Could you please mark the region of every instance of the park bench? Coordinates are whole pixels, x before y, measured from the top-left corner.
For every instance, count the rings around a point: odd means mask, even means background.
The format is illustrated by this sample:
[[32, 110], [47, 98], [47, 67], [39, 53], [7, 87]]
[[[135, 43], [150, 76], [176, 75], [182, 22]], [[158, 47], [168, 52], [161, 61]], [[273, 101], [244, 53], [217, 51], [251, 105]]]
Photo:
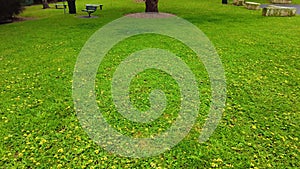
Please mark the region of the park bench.
[[260, 9], [260, 5], [262, 5], [260, 3], [252, 2], [245, 2], [245, 7], [250, 10], [256, 10]]
[[101, 4], [86, 4], [86, 9], [81, 10], [84, 12], [87, 12], [89, 16], [90, 17], [91, 17], [91, 13], [94, 13], [97, 9], [98, 5], [99, 7], [99, 9], [102, 10], [103, 5]]
[[68, 6], [65, 4], [55, 4], [55, 8], [57, 9], [62, 8], [66, 8]]

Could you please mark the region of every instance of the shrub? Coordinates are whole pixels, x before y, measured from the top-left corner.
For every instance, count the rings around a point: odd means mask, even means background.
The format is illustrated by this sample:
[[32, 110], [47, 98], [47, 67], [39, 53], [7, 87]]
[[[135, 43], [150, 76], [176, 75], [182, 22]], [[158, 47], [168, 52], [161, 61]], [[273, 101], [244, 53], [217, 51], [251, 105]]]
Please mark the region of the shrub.
[[39, 4], [43, 1], [39, 0], [34, 0], [35, 5], [36, 4]]
[[12, 20], [13, 16], [20, 14], [24, 9], [21, 3], [22, 3], [22, 0], [0, 0], [0, 21], [3, 21]]
[[[50, 3], [57, 2], [61, 2], [63, 0], [47, 0], [49, 4]], [[42, 0], [33, 0], [34, 4], [41, 4], [42, 2]]]

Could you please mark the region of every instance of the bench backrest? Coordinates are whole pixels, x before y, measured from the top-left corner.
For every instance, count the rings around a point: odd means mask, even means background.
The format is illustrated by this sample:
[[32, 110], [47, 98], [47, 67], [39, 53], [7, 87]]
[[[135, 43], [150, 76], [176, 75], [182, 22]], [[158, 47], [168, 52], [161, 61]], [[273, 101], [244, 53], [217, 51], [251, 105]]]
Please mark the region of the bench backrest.
[[97, 6], [92, 6], [86, 5], [86, 9], [89, 10], [97, 10]]

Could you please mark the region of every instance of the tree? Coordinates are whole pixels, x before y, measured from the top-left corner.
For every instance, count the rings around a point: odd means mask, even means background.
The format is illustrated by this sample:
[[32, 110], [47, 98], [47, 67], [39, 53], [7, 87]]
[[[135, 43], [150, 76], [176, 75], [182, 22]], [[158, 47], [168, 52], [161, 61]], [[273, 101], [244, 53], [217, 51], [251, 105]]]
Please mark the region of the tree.
[[146, 9], [145, 12], [158, 12], [158, 0], [145, 0]]
[[75, 1], [77, 0], [67, 0], [69, 10], [69, 14], [76, 14], [76, 5]]
[[43, 8], [43, 9], [50, 8], [48, 4], [48, 1], [46, 0], [42, 0]]

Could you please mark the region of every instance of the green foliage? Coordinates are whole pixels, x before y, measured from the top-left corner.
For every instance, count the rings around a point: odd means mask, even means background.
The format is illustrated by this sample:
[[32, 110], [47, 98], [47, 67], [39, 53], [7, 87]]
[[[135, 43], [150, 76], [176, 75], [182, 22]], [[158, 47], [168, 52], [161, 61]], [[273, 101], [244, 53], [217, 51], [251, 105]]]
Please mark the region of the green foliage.
[[0, 0], [0, 21], [3, 20], [10, 19], [15, 15], [19, 15], [23, 10], [24, 9], [21, 4], [22, 2], [22, 0]]
[[[77, 16], [64, 14], [62, 10], [55, 9], [43, 10], [40, 5], [28, 7], [20, 16], [31, 18], [31, 20], [4, 25], [0, 25], [0, 96], [1, 100], [0, 113], [0, 168], [188, 168], [300, 168], [299, 146], [300, 132], [299, 126], [300, 116], [299, 100], [300, 64], [299, 16], [286, 18], [265, 17], [261, 16], [261, 11], [251, 11], [244, 8], [230, 5], [222, 5], [220, 0], [163, 0], [159, 2], [160, 11], [172, 13], [193, 23], [207, 35], [214, 45], [224, 65], [227, 81], [227, 104], [221, 122], [209, 141], [201, 144], [197, 140], [207, 113], [210, 101], [210, 85], [207, 74], [203, 66], [188, 49], [176, 40], [157, 35], [143, 35], [132, 37], [116, 45], [105, 58], [99, 68], [96, 81], [97, 101], [107, 120], [117, 130], [131, 137], [145, 137], [164, 130], [169, 127], [176, 115], [173, 111], [177, 109], [178, 93], [176, 83], [168, 75], [152, 70], [143, 73], [132, 81], [131, 91], [140, 91], [131, 97], [139, 108], [146, 109], [149, 102], [148, 97], [149, 89], [160, 86], [167, 92], [170, 103], [167, 113], [150, 126], [132, 123], [117, 113], [109, 95], [111, 78], [113, 71], [122, 59], [134, 51], [149, 47], [162, 47], [175, 53], [188, 64], [196, 75], [201, 95], [201, 108], [197, 122], [188, 136], [174, 148], [156, 157], [139, 159], [125, 158], [107, 152], [89, 138], [77, 120], [72, 98], [72, 76], [77, 57], [81, 49], [90, 36], [104, 25], [128, 13], [144, 12], [144, 4], [128, 0], [103, 0], [104, 10], [94, 12], [100, 18], [86, 19], [76, 17], [87, 14], [78, 10]], [[97, 3], [97, 0], [75, 1], [78, 9], [84, 8], [86, 3]], [[168, 83], [163, 84], [162, 80]]]

